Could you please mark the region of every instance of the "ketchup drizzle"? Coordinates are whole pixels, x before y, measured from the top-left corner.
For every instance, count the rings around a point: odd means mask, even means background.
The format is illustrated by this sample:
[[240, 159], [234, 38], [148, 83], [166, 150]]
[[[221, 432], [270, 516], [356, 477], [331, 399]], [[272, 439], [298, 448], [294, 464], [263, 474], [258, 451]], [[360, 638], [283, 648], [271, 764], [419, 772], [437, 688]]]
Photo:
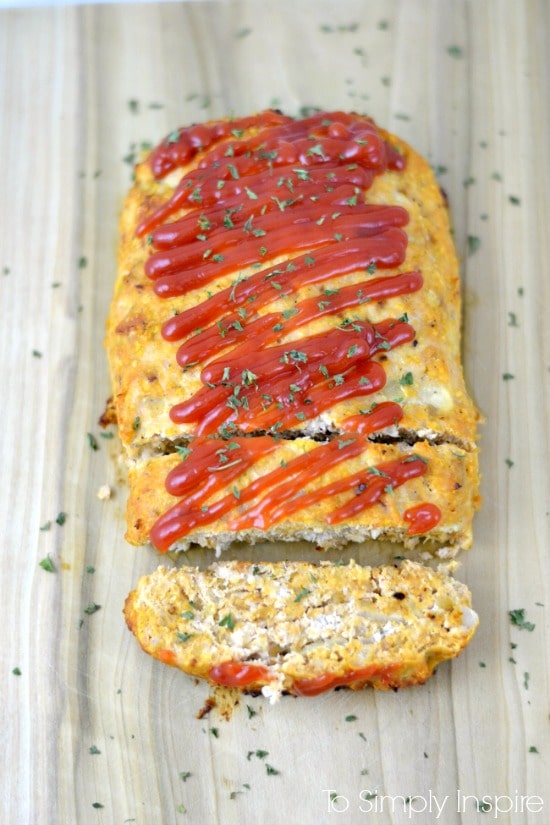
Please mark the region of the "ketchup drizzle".
[[[161, 331], [166, 341], [179, 342], [176, 361], [184, 370], [199, 363], [202, 386], [192, 397], [170, 409], [173, 422], [194, 424], [195, 438], [165, 482], [168, 493], [181, 499], [157, 520], [151, 531], [151, 541], [162, 553], [196, 526], [208, 524], [239, 508], [229, 522], [230, 529], [266, 528], [292, 512], [349, 491], [352, 497], [325, 516], [330, 525], [351, 518], [379, 501], [383, 494], [426, 471], [426, 463], [412, 454], [374, 468], [367, 468], [302, 495], [304, 488], [313, 477], [366, 450], [371, 433], [398, 423], [404, 413], [398, 402], [384, 402], [344, 421], [341, 428], [349, 437], [323, 443], [234, 492], [209, 503], [212, 495], [222, 490], [277, 446], [274, 436], [214, 438], [229, 425], [237, 432], [294, 430], [344, 399], [376, 393], [385, 385], [386, 373], [375, 357], [380, 350], [390, 350], [413, 340], [416, 333], [405, 317], [377, 322], [341, 320], [344, 310], [421, 289], [423, 276], [416, 271], [381, 277], [375, 270], [398, 267], [406, 258], [408, 212], [397, 205], [367, 204], [364, 196], [376, 175], [404, 168], [404, 158], [380, 134], [371, 120], [342, 112], [321, 113], [296, 121], [272, 110], [256, 116], [189, 127], [172, 133], [151, 153], [148, 163], [157, 180], [191, 163], [168, 200], [143, 218], [136, 235], [148, 235], [152, 253], [144, 266], [159, 299], [181, 296], [249, 266], [257, 270], [166, 320]], [[431, 529], [442, 516], [434, 505], [426, 503], [403, 513], [411, 536]], [[291, 303], [296, 290], [362, 270], [369, 276], [338, 289], [323, 287], [319, 294]], [[318, 318], [340, 316], [328, 332], [283, 343], [283, 338]], [[253, 675], [227, 664], [212, 679], [247, 680]], [[269, 311], [269, 305], [282, 297], [285, 310]], [[278, 265], [281, 254], [288, 260]]]
[[440, 522], [442, 515], [440, 509], [434, 504], [425, 502], [407, 509], [403, 515], [404, 520], [410, 523], [407, 531], [410, 536], [427, 532], [432, 529]]

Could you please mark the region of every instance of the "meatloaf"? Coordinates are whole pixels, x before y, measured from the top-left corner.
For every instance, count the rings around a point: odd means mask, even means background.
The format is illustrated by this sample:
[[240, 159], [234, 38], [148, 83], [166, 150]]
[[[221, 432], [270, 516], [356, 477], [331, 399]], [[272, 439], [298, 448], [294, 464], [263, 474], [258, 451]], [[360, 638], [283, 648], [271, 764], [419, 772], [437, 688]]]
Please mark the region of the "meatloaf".
[[[445, 202], [429, 165], [403, 141], [377, 128], [369, 118], [351, 114], [323, 113], [297, 121], [273, 111], [248, 118], [213, 122], [173, 132], [137, 166], [135, 181], [122, 211], [119, 274], [107, 328], [107, 345], [113, 383], [113, 402], [120, 434], [131, 468], [128, 540], [149, 541], [152, 513], [180, 502], [177, 484], [167, 495], [161, 478], [178, 454], [203, 491], [213, 490], [222, 497], [241, 487], [287, 449], [293, 456], [312, 449], [312, 441], [355, 441], [352, 479], [363, 465], [366, 475], [339, 492], [338, 505], [353, 499], [349, 520], [329, 528], [332, 505], [294, 510], [271, 535], [267, 519], [260, 528], [266, 538], [302, 537], [308, 520], [324, 546], [380, 535], [415, 543], [433, 529], [431, 538], [456, 549], [470, 546], [472, 517], [477, 504], [476, 410], [466, 391], [460, 361], [460, 284]], [[372, 503], [368, 495], [380, 457], [404, 454], [423, 453], [432, 482], [405, 482], [396, 500], [391, 479]], [[175, 548], [184, 549], [195, 541], [217, 547], [228, 544], [222, 525], [211, 521], [207, 532], [200, 525], [171, 530]], [[225, 449], [235, 438], [260, 436], [272, 458], [266, 463], [264, 453], [238, 463]], [[336, 469], [311, 461], [307, 479], [322, 490], [347, 466], [340, 460]], [[211, 438], [222, 460], [198, 468], [194, 439]], [[256, 478], [257, 493], [235, 503], [243, 526], [247, 512], [259, 507], [267, 487]], [[403, 515], [423, 503], [422, 517], [412, 525]], [[275, 494], [297, 497], [282, 481]], [[200, 507], [211, 507], [218, 499], [203, 495]], [[256, 528], [241, 531], [249, 539], [257, 537]]]
[[[297, 120], [272, 110], [248, 117], [227, 119], [176, 129], [138, 163], [120, 221], [119, 271], [107, 326], [106, 343], [112, 379], [112, 405], [129, 471], [127, 539], [173, 555], [198, 545], [232, 554], [235, 541], [312, 541], [322, 550], [378, 538], [400, 543], [406, 552], [418, 545], [446, 559], [472, 544], [472, 519], [479, 504], [476, 432], [479, 415], [465, 387], [460, 355], [461, 308], [459, 270], [444, 197], [427, 162], [404, 141], [380, 128], [369, 117], [342, 112], [320, 113]], [[203, 572], [159, 570], [128, 598], [125, 617], [145, 650], [193, 674], [217, 681], [214, 669], [226, 662], [227, 673], [259, 661], [237, 684], [266, 692], [309, 693], [308, 680], [350, 685], [396, 686], [424, 681], [438, 661], [459, 653], [476, 628], [470, 606], [460, 619], [468, 598], [462, 585], [411, 562], [397, 569], [322, 564], [317, 572], [299, 560], [267, 566], [260, 561], [252, 567], [228, 561]], [[206, 591], [228, 595], [227, 615], [240, 616], [241, 587], [275, 602], [260, 617], [252, 603], [233, 629], [214, 621]], [[309, 592], [296, 602], [284, 600], [280, 620], [270, 623], [281, 593], [292, 593], [290, 578]], [[203, 590], [206, 615], [187, 606], [189, 582]], [[299, 635], [275, 642], [296, 611], [300, 612]], [[381, 596], [373, 582], [387, 581], [406, 598]], [[443, 601], [424, 603], [423, 593], [445, 592]], [[362, 608], [364, 599], [376, 604], [376, 616]], [[247, 644], [256, 627], [259, 648]], [[189, 626], [180, 617], [193, 613]]]

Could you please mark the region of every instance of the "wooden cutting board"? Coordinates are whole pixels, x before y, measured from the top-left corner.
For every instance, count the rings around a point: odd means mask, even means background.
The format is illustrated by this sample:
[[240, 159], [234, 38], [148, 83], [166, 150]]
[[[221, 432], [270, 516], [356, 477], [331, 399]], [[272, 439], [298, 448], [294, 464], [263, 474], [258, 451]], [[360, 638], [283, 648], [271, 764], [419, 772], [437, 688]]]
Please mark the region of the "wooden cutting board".
[[[1, 728], [4, 775], [0, 819], [2, 823], [64, 825], [95, 823], [323, 825], [327, 823], [472, 823], [494, 821], [516, 825], [550, 823], [549, 621], [549, 488], [550, 340], [546, 309], [550, 304], [549, 85], [550, 4], [512, 0], [392, 0], [268, 0], [7, 10], [0, 15], [1, 153], [0, 359], [3, 393], [1, 529], [2, 533]], [[123, 624], [121, 605], [138, 577], [158, 564], [153, 550], [130, 548], [123, 539], [126, 487], [117, 459], [117, 439], [104, 440], [97, 424], [110, 388], [101, 340], [115, 273], [117, 217], [137, 150], [178, 126], [228, 113], [244, 114], [274, 104], [295, 115], [307, 107], [359, 109], [408, 140], [434, 164], [449, 198], [463, 273], [465, 315], [464, 354], [468, 383], [487, 420], [481, 440], [484, 506], [475, 523], [475, 545], [458, 575], [471, 586], [482, 626], [468, 651], [424, 687], [390, 694], [340, 692], [310, 700], [285, 699], [273, 708], [261, 699], [243, 699], [226, 720], [220, 708], [197, 720], [210, 690], [144, 656]], [[107, 500], [96, 496], [103, 484], [113, 491]]]

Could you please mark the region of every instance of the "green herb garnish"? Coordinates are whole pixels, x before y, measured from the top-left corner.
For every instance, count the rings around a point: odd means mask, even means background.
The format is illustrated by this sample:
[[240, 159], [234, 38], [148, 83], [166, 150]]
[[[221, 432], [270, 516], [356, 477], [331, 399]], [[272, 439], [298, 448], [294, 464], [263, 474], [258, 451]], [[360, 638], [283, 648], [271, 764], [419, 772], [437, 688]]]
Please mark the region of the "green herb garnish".
[[481, 244], [481, 239], [477, 236], [469, 235], [467, 236], [468, 250], [468, 255], [473, 255], [479, 248]]
[[525, 608], [518, 609], [512, 610], [508, 612], [509, 617], [512, 624], [520, 629], [524, 629], [528, 631], [533, 631], [536, 625], [526, 620], [525, 617]]
[[84, 612], [88, 615], [92, 615], [101, 609], [101, 605], [99, 605], [93, 602], [92, 602], [88, 604], [86, 608], [84, 608]]
[[229, 613], [219, 622], [219, 626], [223, 626], [229, 628], [227, 629], [233, 630], [235, 626], [235, 622], [233, 617], [231, 613]]

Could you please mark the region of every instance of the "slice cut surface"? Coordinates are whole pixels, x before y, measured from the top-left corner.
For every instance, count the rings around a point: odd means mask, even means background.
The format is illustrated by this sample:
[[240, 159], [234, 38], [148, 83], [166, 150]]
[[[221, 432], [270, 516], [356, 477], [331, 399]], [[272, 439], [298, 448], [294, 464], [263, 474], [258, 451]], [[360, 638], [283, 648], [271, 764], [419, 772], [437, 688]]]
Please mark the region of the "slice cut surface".
[[212, 565], [203, 571], [190, 567], [169, 570], [162, 566], [149, 576], [142, 577], [126, 601], [125, 614], [128, 624], [145, 652], [198, 678], [251, 691], [260, 691], [274, 701], [284, 692], [311, 696], [334, 687], [345, 686], [356, 689], [371, 685], [382, 690], [424, 683], [439, 663], [459, 655], [474, 633], [478, 622], [467, 587], [446, 576], [411, 561], [379, 567], [362, 567], [352, 561], [345, 565], [326, 563], [284, 562], [276, 563], [223, 562]]

